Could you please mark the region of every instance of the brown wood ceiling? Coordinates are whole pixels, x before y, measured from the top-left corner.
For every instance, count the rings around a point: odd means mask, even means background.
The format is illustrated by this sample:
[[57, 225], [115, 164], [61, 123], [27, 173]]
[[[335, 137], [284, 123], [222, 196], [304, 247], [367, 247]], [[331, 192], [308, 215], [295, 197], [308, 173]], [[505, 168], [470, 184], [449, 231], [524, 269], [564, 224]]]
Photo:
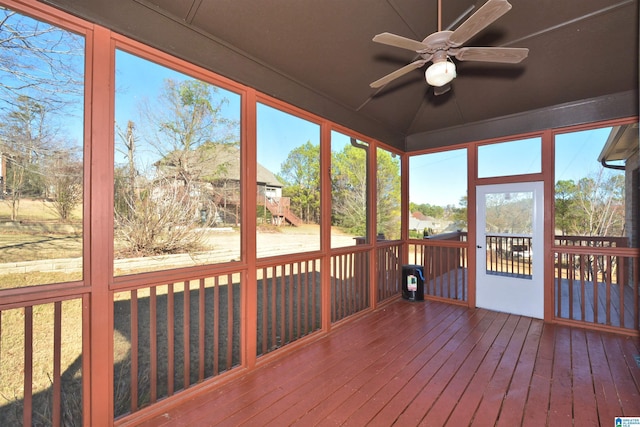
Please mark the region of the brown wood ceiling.
[[[496, 118], [614, 94], [632, 92], [637, 100], [638, 80], [638, 0], [510, 0], [513, 9], [465, 44], [469, 46], [505, 46], [530, 48], [529, 57], [518, 65], [457, 62], [458, 74], [449, 93], [436, 97], [424, 81], [424, 66], [378, 90], [371, 89], [368, 83], [414, 60], [415, 53], [371, 42], [375, 34], [387, 31], [418, 40], [437, 30], [438, 0], [51, 0], [54, 4], [201, 65], [293, 104], [399, 146], [407, 136], [453, 128]], [[471, 8], [478, 9], [485, 0], [442, 0], [442, 25], [445, 29]]]

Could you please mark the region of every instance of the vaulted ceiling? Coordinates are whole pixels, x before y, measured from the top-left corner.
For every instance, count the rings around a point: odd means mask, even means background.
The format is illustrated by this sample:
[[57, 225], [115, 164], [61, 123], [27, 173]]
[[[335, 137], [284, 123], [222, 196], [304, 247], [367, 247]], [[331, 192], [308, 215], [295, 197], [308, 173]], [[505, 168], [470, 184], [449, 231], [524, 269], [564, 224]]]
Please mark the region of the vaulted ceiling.
[[[519, 64], [505, 64], [457, 61], [458, 75], [448, 93], [436, 97], [425, 81], [423, 67], [413, 71], [379, 89], [371, 89], [369, 83], [411, 62], [417, 56], [414, 52], [372, 42], [372, 36], [382, 32], [391, 32], [417, 41], [438, 30], [438, 0], [60, 0], [47, 1], [137, 39], [184, 58], [271, 95], [402, 148], [407, 136], [459, 127], [492, 119], [615, 94], [632, 93], [637, 113], [638, 69], [638, 0], [510, 0], [512, 9], [465, 44], [469, 46], [529, 47], [529, 57]], [[442, 0], [441, 23], [443, 29], [454, 29], [483, 5], [485, 0]]]

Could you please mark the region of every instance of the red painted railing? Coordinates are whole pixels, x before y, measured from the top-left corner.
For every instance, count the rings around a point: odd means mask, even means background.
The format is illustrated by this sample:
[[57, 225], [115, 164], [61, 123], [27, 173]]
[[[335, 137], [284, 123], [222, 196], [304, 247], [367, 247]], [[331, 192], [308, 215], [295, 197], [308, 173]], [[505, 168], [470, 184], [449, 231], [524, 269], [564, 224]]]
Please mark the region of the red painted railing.
[[378, 241], [378, 245], [376, 254], [377, 294], [377, 301], [379, 302], [397, 295], [401, 292], [402, 269], [401, 256], [401, 250], [402, 246], [401, 242], [393, 241], [388, 242]]
[[369, 269], [370, 255], [369, 251], [356, 246], [351, 252], [342, 252], [331, 256], [331, 321], [335, 323], [363, 310], [370, 307], [369, 301], [370, 291]]
[[556, 319], [637, 332], [640, 328], [639, 289], [640, 249], [627, 248], [627, 239], [619, 237], [556, 236], [554, 251], [554, 278], [555, 315]]
[[257, 347], [258, 355], [263, 355], [295, 341], [321, 328], [321, 283], [320, 260], [316, 258], [290, 262], [284, 262], [263, 266], [258, 271], [258, 302]]
[[171, 283], [155, 284], [120, 290], [114, 294], [114, 411], [116, 417], [131, 413], [220, 374], [240, 364], [240, 306], [242, 287], [239, 273], [228, 273]]
[[83, 297], [63, 297], [44, 302], [13, 304], [4, 306], [0, 311], [0, 358], [2, 369], [2, 391], [0, 409], [0, 425], [72, 425], [82, 420], [83, 401], [82, 397], [83, 381], [82, 356], [83, 316]]
[[424, 266], [425, 296], [458, 301], [467, 301], [468, 297], [467, 248], [466, 233], [459, 232], [438, 235], [422, 240], [410, 240], [409, 245], [409, 263]]

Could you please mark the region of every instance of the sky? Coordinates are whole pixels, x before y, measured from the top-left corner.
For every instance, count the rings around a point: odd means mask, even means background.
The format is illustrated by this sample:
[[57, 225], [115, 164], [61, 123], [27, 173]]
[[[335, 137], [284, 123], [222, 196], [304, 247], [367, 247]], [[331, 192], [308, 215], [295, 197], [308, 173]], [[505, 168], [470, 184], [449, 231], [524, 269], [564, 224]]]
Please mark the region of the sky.
[[320, 129], [319, 125], [259, 103], [257, 107], [257, 156], [258, 162], [272, 172], [276, 174], [280, 172], [280, 167], [287, 157], [289, 152], [309, 141], [314, 145], [320, 145]]

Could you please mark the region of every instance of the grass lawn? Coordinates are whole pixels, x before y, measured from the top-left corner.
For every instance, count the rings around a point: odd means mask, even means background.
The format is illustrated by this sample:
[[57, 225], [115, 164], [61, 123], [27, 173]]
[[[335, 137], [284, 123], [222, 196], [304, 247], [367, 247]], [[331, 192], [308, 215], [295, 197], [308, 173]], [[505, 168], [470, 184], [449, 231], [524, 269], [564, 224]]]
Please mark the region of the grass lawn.
[[43, 234], [23, 233], [4, 233], [0, 232], [0, 259], [2, 263], [19, 262], [37, 260], [80, 257], [82, 254], [82, 235]]
[[[59, 216], [52, 202], [42, 200], [28, 199], [22, 199], [19, 201], [18, 216], [17, 221], [59, 221]], [[12, 203], [10, 199], [4, 199], [0, 201], [0, 221], [11, 221]], [[74, 210], [72, 214], [72, 220], [77, 221], [82, 218], [82, 206], [78, 205]]]

